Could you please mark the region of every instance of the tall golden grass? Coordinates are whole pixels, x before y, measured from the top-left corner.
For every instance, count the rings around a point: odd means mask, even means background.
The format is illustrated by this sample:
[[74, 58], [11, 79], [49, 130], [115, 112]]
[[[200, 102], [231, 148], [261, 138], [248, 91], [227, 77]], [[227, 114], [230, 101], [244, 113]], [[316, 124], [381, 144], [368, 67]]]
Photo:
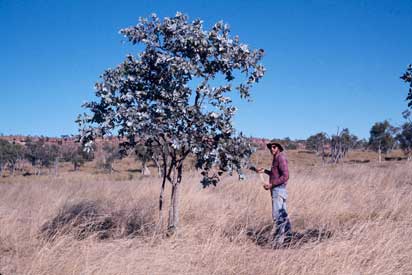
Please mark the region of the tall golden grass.
[[58, 176], [18, 177], [0, 185], [0, 274], [7, 274], [412, 274], [412, 164], [404, 163], [302, 167], [291, 166], [291, 178], [288, 185], [289, 195], [288, 208], [294, 232], [303, 232], [309, 229], [327, 230], [333, 233], [329, 239], [316, 240], [287, 248], [274, 250], [259, 246], [248, 236], [248, 232], [258, 232], [271, 224], [270, 194], [261, 187], [259, 177], [254, 174], [249, 174], [246, 181], [238, 182], [236, 178], [227, 177], [216, 187], [204, 189], [199, 185], [199, 176], [194, 172], [185, 172], [181, 200], [181, 225], [176, 235], [167, 237], [155, 228], [138, 235], [113, 234], [113, 238], [101, 239], [94, 233], [80, 239], [74, 234], [63, 230], [52, 239], [44, 238], [40, 229], [70, 205], [82, 202], [95, 203], [105, 209], [102, 213], [128, 213], [132, 210], [145, 216], [144, 223], [156, 224], [158, 218], [157, 207], [159, 179], [155, 177], [129, 179], [129, 176], [93, 174], [82, 172], [65, 172]]

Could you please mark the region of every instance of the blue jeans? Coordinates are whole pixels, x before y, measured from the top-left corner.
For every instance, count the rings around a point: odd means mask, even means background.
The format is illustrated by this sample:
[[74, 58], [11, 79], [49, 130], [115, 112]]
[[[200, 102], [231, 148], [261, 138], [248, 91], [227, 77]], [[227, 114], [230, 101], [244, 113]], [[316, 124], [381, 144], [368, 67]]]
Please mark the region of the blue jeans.
[[272, 217], [274, 222], [273, 235], [274, 240], [277, 241], [281, 240], [282, 243], [285, 237], [291, 237], [291, 226], [290, 221], [288, 217], [286, 205], [287, 193], [285, 185], [279, 186], [271, 189], [272, 205]]

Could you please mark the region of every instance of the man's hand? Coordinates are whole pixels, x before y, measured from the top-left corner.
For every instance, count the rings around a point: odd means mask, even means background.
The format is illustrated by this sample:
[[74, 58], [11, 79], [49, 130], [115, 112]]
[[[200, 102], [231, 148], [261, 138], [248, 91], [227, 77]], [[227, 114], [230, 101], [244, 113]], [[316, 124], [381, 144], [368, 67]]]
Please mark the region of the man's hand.
[[256, 168], [256, 172], [259, 173], [264, 173], [264, 170], [266, 169], [262, 168]]
[[271, 188], [271, 184], [269, 183], [265, 183], [263, 186], [264, 189], [266, 190], [270, 190]]

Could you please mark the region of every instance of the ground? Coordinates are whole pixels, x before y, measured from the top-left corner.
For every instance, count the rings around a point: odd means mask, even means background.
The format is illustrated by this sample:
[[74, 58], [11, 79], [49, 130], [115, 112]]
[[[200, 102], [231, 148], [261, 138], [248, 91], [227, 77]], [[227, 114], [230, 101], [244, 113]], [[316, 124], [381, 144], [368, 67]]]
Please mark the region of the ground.
[[[315, 234], [286, 248], [271, 250], [265, 243], [266, 232], [271, 223], [270, 194], [261, 187], [259, 175], [247, 172], [247, 180], [239, 182], [236, 177], [225, 177], [217, 187], [203, 189], [199, 183], [200, 178], [197, 172], [191, 169], [185, 170], [181, 200], [180, 227], [177, 234], [168, 237], [164, 232], [164, 222], [159, 228], [157, 206], [159, 182], [154, 169], [151, 177], [143, 177], [134, 171], [140, 167], [128, 159], [114, 165], [117, 172], [110, 175], [96, 172], [92, 162], [78, 172], [71, 171], [70, 164], [63, 165], [57, 175], [7, 177], [0, 179], [0, 274], [412, 274], [412, 203], [412, 164], [406, 161], [376, 162], [376, 154], [355, 151], [344, 163], [337, 165], [325, 165], [313, 154], [291, 150], [288, 154], [290, 162], [291, 178], [288, 184], [289, 196], [288, 206], [294, 232], [302, 234], [311, 232]], [[253, 161], [260, 166], [268, 166], [270, 158], [265, 151], [255, 154]], [[369, 159], [370, 163], [352, 163], [356, 160]]]

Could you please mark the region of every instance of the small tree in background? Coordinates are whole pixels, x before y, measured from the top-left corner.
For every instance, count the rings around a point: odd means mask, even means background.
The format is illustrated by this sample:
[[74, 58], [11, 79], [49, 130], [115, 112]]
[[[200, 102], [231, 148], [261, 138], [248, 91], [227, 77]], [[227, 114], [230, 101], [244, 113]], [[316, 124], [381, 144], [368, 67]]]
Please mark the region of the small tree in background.
[[15, 168], [16, 164], [23, 156], [23, 147], [20, 145], [11, 143], [5, 140], [0, 139], [0, 176], [2, 176], [3, 172], [6, 167], [9, 167], [11, 176], [12, 175], [14, 175]]
[[58, 146], [54, 144], [49, 144], [45, 143], [45, 139], [43, 138], [36, 141], [32, 141], [31, 139], [26, 140], [26, 144], [25, 148], [24, 153], [25, 158], [29, 161], [36, 170], [35, 174], [39, 175], [42, 167], [50, 168], [54, 163], [55, 167], [55, 171], [57, 172], [58, 159], [60, 155], [60, 151]]
[[336, 163], [337, 163], [345, 157], [351, 148], [353, 148], [356, 143], [358, 139], [355, 135], [351, 134], [350, 133], [348, 128], [344, 128], [342, 131], [338, 131], [336, 135], [332, 135], [331, 140], [331, 162]]
[[114, 161], [121, 158], [122, 156], [121, 150], [120, 150], [118, 145], [111, 142], [104, 142], [102, 146], [102, 151], [103, 155], [101, 160], [97, 163], [98, 167], [102, 168], [104, 171], [110, 173], [110, 174], [114, 171], [113, 166]]
[[408, 162], [412, 157], [412, 122], [410, 119], [411, 114], [409, 110], [408, 110], [404, 112], [403, 111], [403, 116], [406, 120], [406, 122], [400, 127], [398, 132], [396, 136], [396, 140], [398, 141], [400, 149], [401, 149], [407, 158]]
[[[400, 133], [396, 136], [399, 143], [400, 147], [409, 160], [411, 159], [412, 149], [412, 123], [410, 119], [411, 115], [411, 111], [408, 109], [403, 112], [403, 116], [407, 121], [402, 125], [400, 129]], [[408, 107], [412, 109], [412, 64], [410, 64], [405, 73], [400, 77], [407, 83], [409, 83], [409, 90], [406, 99], [408, 102]]]
[[75, 171], [79, 170], [80, 167], [83, 166], [86, 161], [90, 161], [93, 160], [94, 156], [93, 152], [86, 152], [82, 146], [78, 144], [72, 144], [68, 145], [63, 145], [61, 148], [62, 159], [65, 161], [70, 162], [73, 164], [73, 170]]
[[161, 169], [160, 164], [161, 152], [157, 151], [158, 152], [154, 151], [155, 147], [151, 146], [148, 146], [144, 144], [137, 144], [134, 149], [135, 157], [136, 160], [141, 162], [142, 166], [142, 167], [141, 171], [142, 175], [150, 175], [150, 171], [147, 166], [148, 166], [148, 162], [153, 161], [156, 165], [158, 168], [158, 172], [160, 176], [161, 174]]
[[[223, 156], [226, 147], [235, 137], [232, 120], [236, 110], [228, 94], [235, 86], [241, 98], [249, 99], [251, 86], [264, 76], [264, 68], [259, 63], [263, 55], [263, 50], [252, 50], [237, 37], [231, 37], [229, 26], [219, 21], [209, 30], [204, 30], [202, 21], [197, 19], [189, 23], [187, 15], [177, 13], [175, 17], [160, 19], [154, 14], [148, 19], [144, 18], [136, 25], [120, 31], [133, 44], [141, 44], [143, 49], [137, 56], [128, 56], [124, 62], [114, 69], [107, 70], [102, 76], [102, 82], [96, 84], [96, 95], [101, 101], [87, 103], [83, 106], [91, 110], [91, 115], [85, 114], [78, 119], [80, 126], [80, 139], [86, 146], [90, 145], [95, 137], [109, 135], [117, 129], [119, 135], [128, 141], [121, 144], [124, 148], [134, 148], [138, 142], [154, 148], [161, 152], [162, 180], [159, 201], [160, 221], [162, 217], [163, 196], [166, 181], [172, 185], [169, 213], [168, 228], [172, 233], [178, 224], [179, 210], [178, 204], [184, 161], [191, 152], [196, 158], [196, 168], [203, 170], [203, 183], [216, 181], [215, 174], [211, 174], [213, 164], [218, 165], [221, 171], [240, 171], [240, 164], [233, 157]], [[237, 152], [247, 158], [247, 153]]]
[[391, 151], [395, 143], [394, 132], [395, 134], [395, 128], [386, 120], [382, 122], [377, 122], [371, 127], [370, 134], [369, 145], [372, 150], [378, 153], [378, 158], [380, 163], [382, 160], [382, 153], [386, 154]]
[[326, 161], [325, 146], [331, 142], [326, 133], [322, 132], [321, 132], [311, 136], [306, 140], [305, 147], [307, 150], [311, 150], [316, 152], [317, 155], [321, 155], [323, 163], [327, 162]]
[[407, 157], [408, 161], [411, 159], [412, 155], [412, 122], [408, 121], [409, 122], [406, 122], [401, 126], [400, 131], [397, 135], [396, 138], [399, 143], [399, 145], [402, 150]]
[[322, 132], [321, 132], [307, 138], [305, 146], [306, 149], [314, 151], [319, 154], [322, 152], [324, 152], [324, 147], [328, 142], [329, 144], [329, 139], [326, 133]]

